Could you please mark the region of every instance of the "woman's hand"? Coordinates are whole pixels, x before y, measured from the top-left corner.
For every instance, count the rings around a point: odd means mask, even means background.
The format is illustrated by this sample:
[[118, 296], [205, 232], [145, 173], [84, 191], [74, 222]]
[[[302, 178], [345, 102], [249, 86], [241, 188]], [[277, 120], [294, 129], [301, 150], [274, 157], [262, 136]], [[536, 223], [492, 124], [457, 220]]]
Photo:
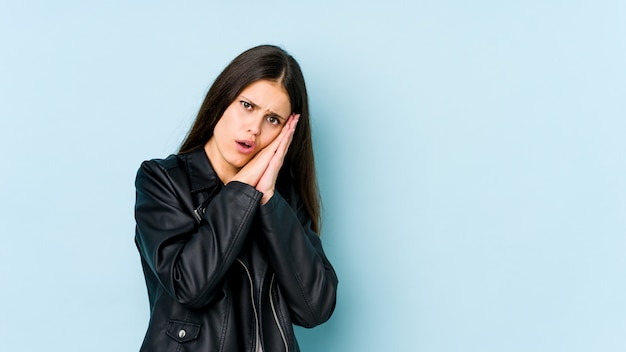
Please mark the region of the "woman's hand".
[[280, 170], [283, 164], [284, 158], [292, 141], [295, 129], [300, 116], [299, 114], [292, 114], [288, 119], [285, 127], [286, 131], [285, 133], [281, 133], [270, 145], [271, 146], [278, 142], [276, 149], [264, 172], [256, 186], [257, 190], [263, 193], [261, 201], [262, 205], [267, 203], [274, 193], [276, 181]]
[[259, 191], [263, 193], [261, 204], [265, 204], [273, 195], [275, 187], [275, 183], [280, 169], [283, 165], [283, 161], [293, 137], [293, 134], [300, 115], [296, 114], [291, 114], [285, 125], [278, 136], [268, 145], [264, 148], [237, 173], [231, 181], [238, 181], [246, 183], [254, 187]]

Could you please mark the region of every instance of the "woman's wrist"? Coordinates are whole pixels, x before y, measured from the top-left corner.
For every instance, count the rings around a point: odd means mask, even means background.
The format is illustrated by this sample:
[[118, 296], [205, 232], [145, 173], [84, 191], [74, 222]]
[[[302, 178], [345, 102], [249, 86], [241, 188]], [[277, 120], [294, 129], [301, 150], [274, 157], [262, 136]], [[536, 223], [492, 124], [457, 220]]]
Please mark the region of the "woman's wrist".
[[269, 190], [265, 192], [263, 192], [263, 194], [260, 204], [263, 205], [267, 204], [274, 194], [274, 192], [273, 190]]

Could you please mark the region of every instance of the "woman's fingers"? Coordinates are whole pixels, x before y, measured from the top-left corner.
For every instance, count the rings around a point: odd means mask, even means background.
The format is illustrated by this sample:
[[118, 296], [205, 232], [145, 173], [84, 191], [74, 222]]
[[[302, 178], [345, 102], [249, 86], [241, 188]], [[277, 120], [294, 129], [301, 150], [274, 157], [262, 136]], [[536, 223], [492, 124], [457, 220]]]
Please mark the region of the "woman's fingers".
[[292, 115], [288, 124], [290, 125], [289, 129], [286, 135], [282, 140], [277, 150], [276, 154], [281, 154], [283, 159], [286, 154], [294, 135], [296, 126], [300, 116], [299, 114], [292, 114]]
[[279, 143], [266, 169], [258, 183], [256, 189], [263, 193], [261, 203], [264, 204], [272, 197], [274, 192], [276, 179], [283, 164], [284, 158], [292, 141], [294, 132], [300, 115], [292, 114], [289, 119], [285, 127], [286, 127], [285, 134], [281, 134], [280, 138], [277, 139]]
[[276, 166], [280, 169], [284, 157], [287, 153], [288, 148], [292, 141], [296, 126], [300, 115], [298, 114], [291, 114], [287, 122], [284, 130], [279, 137], [275, 142], [278, 142], [272, 158], [269, 162], [270, 164]]
[[288, 119], [280, 133], [278, 137], [274, 140], [272, 144], [276, 143], [272, 151], [276, 152], [285, 139], [289, 139], [293, 134], [294, 129], [298, 119], [300, 115], [296, 114], [291, 114]]

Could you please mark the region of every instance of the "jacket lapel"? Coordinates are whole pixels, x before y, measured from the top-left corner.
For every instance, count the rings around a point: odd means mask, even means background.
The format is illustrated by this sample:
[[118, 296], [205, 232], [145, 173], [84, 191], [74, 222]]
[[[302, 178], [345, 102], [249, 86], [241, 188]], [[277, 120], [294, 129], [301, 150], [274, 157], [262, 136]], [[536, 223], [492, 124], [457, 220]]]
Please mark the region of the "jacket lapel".
[[182, 155], [183, 159], [185, 162], [190, 183], [191, 192], [197, 192], [216, 187], [219, 180], [211, 165], [203, 147], [202, 149], [186, 154]]

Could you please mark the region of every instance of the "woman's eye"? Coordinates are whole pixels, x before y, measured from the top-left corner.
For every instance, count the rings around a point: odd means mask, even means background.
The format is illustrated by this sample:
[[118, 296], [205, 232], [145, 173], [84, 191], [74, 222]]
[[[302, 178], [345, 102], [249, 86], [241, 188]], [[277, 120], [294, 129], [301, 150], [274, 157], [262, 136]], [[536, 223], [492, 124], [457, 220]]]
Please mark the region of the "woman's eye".
[[249, 103], [245, 101], [240, 101], [241, 104], [245, 109], [250, 110], [252, 107], [253, 106]]
[[271, 124], [276, 125], [280, 124], [280, 120], [278, 118], [271, 116], [270, 115], [267, 119]]

